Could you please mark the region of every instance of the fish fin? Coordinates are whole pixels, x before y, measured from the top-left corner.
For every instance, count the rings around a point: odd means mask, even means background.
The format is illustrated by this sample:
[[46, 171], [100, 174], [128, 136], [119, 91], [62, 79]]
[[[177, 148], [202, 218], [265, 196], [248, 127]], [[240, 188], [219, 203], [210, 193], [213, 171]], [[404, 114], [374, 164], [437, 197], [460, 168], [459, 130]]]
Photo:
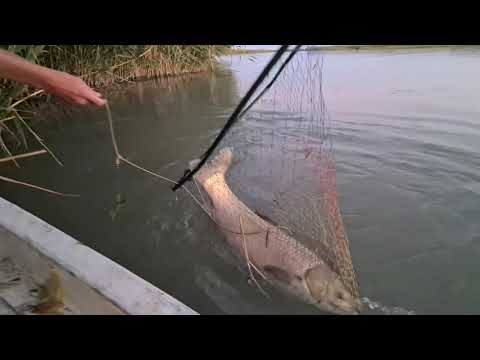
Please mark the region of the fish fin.
[[[202, 184], [212, 176], [215, 174], [220, 174], [225, 175], [229, 169], [232, 163], [233, 159], [233, 151], [231, 147], [227, 147], [220, 150], [216, 156], [206, 164], [195, 174], [194, 178], [198, 180]], [[192, 165], [196, 162], [193, 160], [190, 165]]]
[[263, 267], [264, 272], [268, 275], [270, 275], [276, 279], [286, 283], [290, 283], [291, 277], [288, 273], [288, 272], [278, 267], [270, 265], [267, 265]]

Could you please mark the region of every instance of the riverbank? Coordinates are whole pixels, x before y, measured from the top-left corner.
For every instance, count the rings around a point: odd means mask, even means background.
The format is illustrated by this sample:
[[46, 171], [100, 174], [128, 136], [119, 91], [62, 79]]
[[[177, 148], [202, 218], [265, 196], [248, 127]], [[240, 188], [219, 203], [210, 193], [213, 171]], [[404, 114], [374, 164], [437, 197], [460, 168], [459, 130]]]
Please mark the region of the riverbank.
[[473, 48], [476, 46], [452, 45], [332, 45], [330, 46], [308, 46], [304, 47], [303, 51], [319, 51], [323, 52], [350, 51], [390, 51], [403, 50], [440, 49], [450, 48], [454, 49]]
[[[313, 52], [347, 52], [370, 51], [397, 51], [431, 49], [429, 50], [449, 48], [453, 50], [470, 49], [478, 49], [478, 46], [452, 45], [332, 45], [314, 46], [304, 45], [300, 51]], [[232, 48], [227, 51], [226, 55], [251, 55], [269, 53], [274, 53], [276, 49], [242, 49]]]

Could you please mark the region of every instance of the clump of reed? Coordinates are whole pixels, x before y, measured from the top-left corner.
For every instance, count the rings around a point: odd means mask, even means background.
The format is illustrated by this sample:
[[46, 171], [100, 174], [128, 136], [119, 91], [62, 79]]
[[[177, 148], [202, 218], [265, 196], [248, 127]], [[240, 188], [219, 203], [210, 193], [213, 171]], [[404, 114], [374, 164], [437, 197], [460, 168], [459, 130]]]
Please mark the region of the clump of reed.
[[[32, 62], [81, 77], [90, 87], [100, 89], [110, 85], [150, 78], [200, 72], [212, 69], [218, 56], [225, 54], [230, 46], [216, 45], [0, 45], [0, 47], [16, 54]], [[35, 89], [0, 78], [0, 148], [5, 153], [5, 157], [0, 158], [0, 162], [11, 161], [18, 166], [16, 159], [48, 153], [61, 165], [59, 161], [28, 123], [35, 115], [35, 106], [49, 101], [50, 97], [41, 90]], [[44, 150], [26, 152], [29, 148], [28, 139], [34, 139]], [[12, 149], [17, 150], [23, 147], [24, 152], [13, 156]]]
[[[184, 74], [205, 71], [212, 68], [218, 56], [227, 53], [229, 46], [217, 45], [0, 45], [0, 47], [8, 50], [32, 62], [81, 77], [89, 86], [99, 88], [113, 84], [141, 79]], [[0, 79], [0, 106], [6, 108], [16, 101], [31, 94], [33, 90], [21, 85]]]
[[218, 56], [226, 52], [229, 47], [214, 45], [103, 45], [46, 45], [43, 52], [39, 57], [40, 63], [58, 70], [65, 71], [79, 76], [91, 86], [100, 87], [114, 83], [129, 81], [145, 78], [150, 78], [204, 71], [212, 68]]
[[[0, 45], [0, 46], [32, 62], [81, 77], [87, 84], [97, 89], [111, 85], [142, 79], [176, 75], [205, 71], [211, 69], [215, 63], [218, 56], [227, 52], [230, 46], [216, 45]], [[24, 137], [20, 130], [24, 130], [19, 117], [20, 113], [25, 110], [26, 105], [32, 105], [33, 97], [37, 102], [40, 96], [41, 101], [48, 100], [48, 96], [41, 91], [8, 81], [0, 78], [0, 124], [5, 124], [6, 119], [14, 120], [17, 136]], [[1, 128], [10, 133], [6, 128], [0, 125]]]

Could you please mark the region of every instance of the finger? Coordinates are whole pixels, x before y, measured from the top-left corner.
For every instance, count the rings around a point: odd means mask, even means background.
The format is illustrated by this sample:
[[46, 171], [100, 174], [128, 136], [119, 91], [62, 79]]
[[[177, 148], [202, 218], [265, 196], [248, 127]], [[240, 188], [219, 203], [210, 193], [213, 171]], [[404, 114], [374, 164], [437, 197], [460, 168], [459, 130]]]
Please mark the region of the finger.
[[102, 95], [96, 92], [92, 92], [88, 97], [88, 101], [93, 104], [97, 106], [102, 106], [106, 104], [106, 100], [102, 98]]
[[83, 105], [81, 106], [87, 105], [88, 102], [87, 99], [86, 99], [82, 97], [74, 97], [73, 100], [76, 105]]
[[106, 100], [102, 98], [93, 96], [95, 97], [91, 97], [87, 100], [91, 101], [89, 102], [97, 106], [104, 106], [106, 104]]

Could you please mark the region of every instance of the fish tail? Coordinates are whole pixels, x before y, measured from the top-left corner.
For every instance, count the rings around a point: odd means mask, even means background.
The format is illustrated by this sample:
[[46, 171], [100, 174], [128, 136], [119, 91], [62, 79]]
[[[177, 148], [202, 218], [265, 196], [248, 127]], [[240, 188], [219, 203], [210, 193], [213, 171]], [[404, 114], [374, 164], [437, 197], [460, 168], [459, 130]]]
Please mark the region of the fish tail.
[[[225, 175], [229, 169], [232, 163], [233, 159], [233, 153], [232, 148], [226, 147], [219, 151], [217, 155], [211, 160], [207, 163], [196, 173], [194, 177], [199, 183], [203, 185], [208, 179], [217, 174]], [[191, 167], [195, 165], [195, 160], [190, 163]]]

